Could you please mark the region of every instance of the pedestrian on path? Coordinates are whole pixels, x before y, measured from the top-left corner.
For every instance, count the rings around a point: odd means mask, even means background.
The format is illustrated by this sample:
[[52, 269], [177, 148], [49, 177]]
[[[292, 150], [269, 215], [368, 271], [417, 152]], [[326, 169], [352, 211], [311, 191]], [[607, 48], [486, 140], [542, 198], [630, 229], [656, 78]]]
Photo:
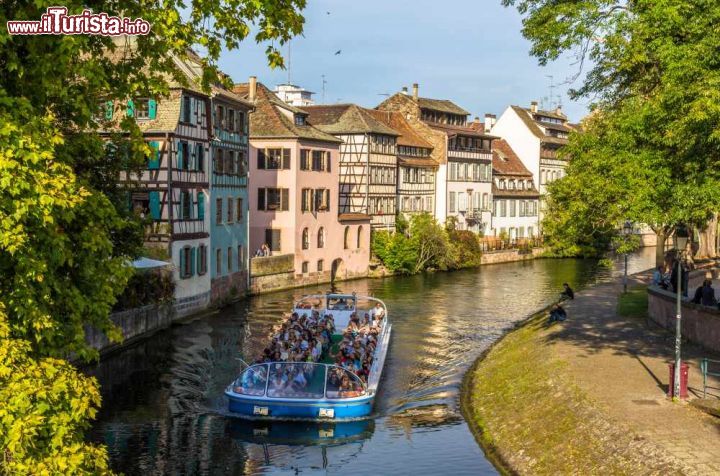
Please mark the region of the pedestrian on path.
[[573, 300], [574, 298], [574, 293], [572, 289], [569, 285], [568, 283], [563, 283], [564, 290], [563, 291], [560, 295], [560, 301]]

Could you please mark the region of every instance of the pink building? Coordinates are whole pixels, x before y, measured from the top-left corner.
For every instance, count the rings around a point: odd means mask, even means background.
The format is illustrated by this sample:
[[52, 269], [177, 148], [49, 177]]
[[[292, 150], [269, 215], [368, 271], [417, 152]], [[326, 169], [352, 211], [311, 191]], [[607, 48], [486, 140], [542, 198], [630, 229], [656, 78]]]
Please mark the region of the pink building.
[[340, 140], [319, 130], [307, 122], [307, 112], [284, 103], [271, 91], [252, 77], [249, 83], [236, 86], [235, 92], [255, 103], [255, 110], [250, 116], [250, 170], [249, 191], [250, 223], [249, 246], [253, 255], [265, 244], [269, 245], [273, 256], [294, 254], [294, 272], [297, 285], [361, 277], [367, 274], [370, 251], [370, 217], [363, 214], [339, 214], [339, 152]]

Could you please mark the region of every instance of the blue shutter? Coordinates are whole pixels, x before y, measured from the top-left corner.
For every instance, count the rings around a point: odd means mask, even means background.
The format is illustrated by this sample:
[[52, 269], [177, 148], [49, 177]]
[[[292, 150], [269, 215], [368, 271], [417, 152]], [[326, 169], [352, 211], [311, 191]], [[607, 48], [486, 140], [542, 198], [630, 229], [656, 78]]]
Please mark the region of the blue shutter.
[[200, 171], [204, 170], [204, 163], [203, 165], [204, 160], [203, 153], [204, 152], [202, 143], [196, 143], [196, 151], [195, 155], [196, 159], [195, 164], [195, 170]]
[[106, 101], [105, 104], [105, 119], [108, 120], [112, 120], [113, 116], [113, 105], [114, 107], [113, 101]]
[[205, 197], [203, 192], [198, 192], [198, 208], [197, 215], [198, 219], [203, 220], [204, 220], [204, 201]]
[[185, 249], [181, 247], [180, 252], [179, 267], [180, 267], [179, 271], [179, 275], [182, 279], [183, 278], [185, 277], [184, 273], [185, 267]]
[[134, 117], [135, 111], [134, 103], [133, 100], [128, 100], [127, 105], [127, 116], [130, 117]]
[[160, 149], [158, 141], [153, 141], [148, 144], [154, 150], [152, 150], [148, 165], [148, 169], [160, 169]]
[[195, 275], [196, 265], [196, 249], [197, 248], [193, 247], [190, 250], [190, 271], [189, 276], [191, 276]]
[[149, 119], [154, 119], [156, 118], [157, 106], [156, 100], [152, 99], [148, 99], [148, 115]]
[[150, 214], [153, 220], [158, 220], [161, 218], [160, 209], [160, 200], [159, 191], [150, 191], [149, 194], [149, 202]]
[[177, 168], [179, 169], [183, 169], [183, 149], [182, 144], [179, 140], [177, 143]]

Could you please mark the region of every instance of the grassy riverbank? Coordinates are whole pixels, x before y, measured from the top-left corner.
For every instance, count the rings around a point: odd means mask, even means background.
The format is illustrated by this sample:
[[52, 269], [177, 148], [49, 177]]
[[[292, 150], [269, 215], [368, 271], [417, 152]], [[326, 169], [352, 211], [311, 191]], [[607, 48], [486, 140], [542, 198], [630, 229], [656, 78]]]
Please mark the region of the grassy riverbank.
[[503, 472], [525, 474], [635, 474], [649, 470], [637, 449], [637, 443], [626, 431], [611, 424], [605, 416], [574, 382], [567, 369], [567, 363], [553, 355], [545, 315], [537, 315], [502, 339], [467, 373], [463, 393], [463, 412], [478, 441]]

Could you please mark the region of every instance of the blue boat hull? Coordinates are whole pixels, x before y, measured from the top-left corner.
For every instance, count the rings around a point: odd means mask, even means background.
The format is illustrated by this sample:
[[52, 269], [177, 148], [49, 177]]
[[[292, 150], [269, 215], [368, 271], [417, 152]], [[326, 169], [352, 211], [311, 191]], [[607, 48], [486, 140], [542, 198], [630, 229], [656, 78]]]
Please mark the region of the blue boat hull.
[[[251, 417], [256, 417], [314, 419], [330, 419], [335, 420], [367, 417], [372, 411], [374, 397], [370, 396], [345, 402], [338, 402], [318, 400], [303, 402], [274, 399], [250, 399], [239, 397], [235, 394], [227, 394], [229, 402], [229, 411]], [[332, 410], [332, 416], [328, 415], [328, 410]]]

